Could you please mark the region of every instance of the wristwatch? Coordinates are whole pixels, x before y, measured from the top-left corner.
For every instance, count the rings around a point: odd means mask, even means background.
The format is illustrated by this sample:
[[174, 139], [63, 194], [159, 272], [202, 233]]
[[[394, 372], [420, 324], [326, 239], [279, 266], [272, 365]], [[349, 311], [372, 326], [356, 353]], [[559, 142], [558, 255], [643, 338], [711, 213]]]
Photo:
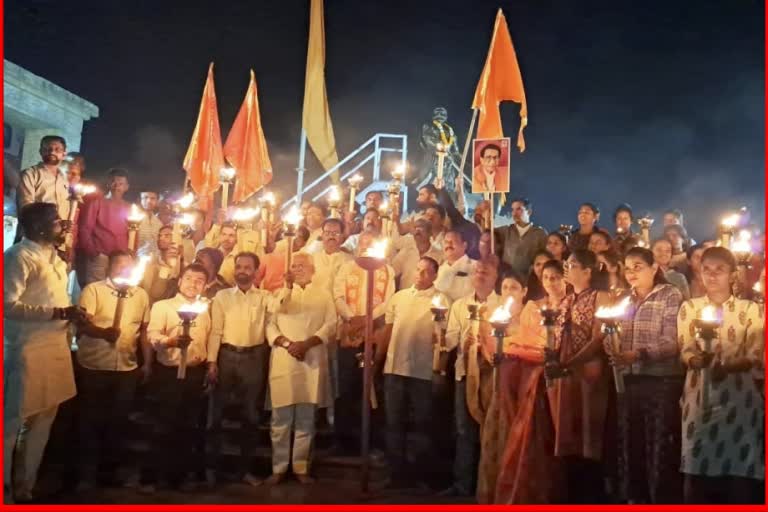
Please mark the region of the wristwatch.
[[283, 338], [283, 340], [280, 344], [281, 347], [286, 349], [289, 347], [291, 343], [287, 338]]

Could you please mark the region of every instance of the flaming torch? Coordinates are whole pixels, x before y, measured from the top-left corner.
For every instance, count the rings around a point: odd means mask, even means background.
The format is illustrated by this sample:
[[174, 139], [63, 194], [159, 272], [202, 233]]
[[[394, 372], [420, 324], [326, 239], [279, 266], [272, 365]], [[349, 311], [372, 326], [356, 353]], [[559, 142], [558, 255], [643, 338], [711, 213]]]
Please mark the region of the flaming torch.
[[[602, 321], [602, 331], [608, 338], [610, 351], [617, 355], [621, 350], [619, 335], [620, 331], [619, 321], [623, 318], [630, 301], [630, 297], [625, 297], [622, 301], [610, 307], [600, 306], [594, 316]], [[622, 369], [615, 365], [612, 365], [615, 384], [616, 393], [622, 395], [625, 391], [625, 387]]]
[[[69, 197], [70, 207], [68, 215], [68, 219], [70, 226], [75, 220], [80, 203], [82, 205], [84, 196], [93, 193], [97, 190], [94, 185], [77, 184], [69, 187]], [[66, 252], [69, 253], [74, 241], [71, 229], [69, 227], [65, 242]]]
[[300, 211], [296, 205], [295, 205], [284, 215], [283, 220], [285, 228], [284, 236], [287, 242], [286, 257], [286, 271], [290, 271], [292, 258], [293, 247], [293, 243], [296, 233], [296, 229], [301, 221], [302, 217]]
[[434, 327], [434, 332], [436, 343], [433, 358], [433, 371], [438, 372], [444, 377], [447, 373], [448, 353], [446, 350], [446, 341], [444, 336], [446, 325], [446, 314], [448, 310], [448, 305], [443, 295], [439, 293], [432, 298], [432, 305], [430, 309], [433, 315]]
[[225, 167], [220, 170], [219, 177], [220, 181], [222, 185], [222, 209], [226, 210], [228, 206], [229, 190], [230, 185], [234, 182], [236, 174], [236, 169], [229, 167]]
[[719, 226], [720, 246], [727, 248], [729, 248], [731, 239], [733, 235], [734, 231], [740, 220], [740, 214], [732, 214], [723, 218]]
[[373, 243], [362, 255], [355, 258], [356, 264], [367, 271], [366, 315], [364, 349], [362, 362], [363, 366], [362, 422], [361, 457], [362, 461], [361, 478], [361, 485], [363, 492], [368, 492], [369, 472], [370, 412], [372, 400], [375, 396], [372, 387], [373, 335], [373, 303], [374, 297], [375, 271], [385, 265], [388, 241], [387, 239], [382, 239]]
[[[699, 317], [693, 320], [697, 336], [702, 342], [702, 352], [705, 354], [711, 354], [713, 349], [712, 342], [718, 335], [719, 328], [722, 324], [722, 319], [718, 312], [716, 307], [712, 305], [707, 305], [702, 309]], [[709, 407], [710, 384], [711, 381], [710, 367], [701, 368], [702, 388], [702, 407], [705, 409]]]
[[406, 170], [405, 162], [398, 164], [391, 174], [392, 174], [393, 180], [389, 183], [388, 188], [389, 200], [392, 205], [393, 215], [394, 220], [400, 212], [400, 196], [402, 183]]
[[444, 187], [444, 181], [443, 177], [444, 173], [445, 157], [447, 153], [447, 149], [443, 143], [439, 142], [436, 144], [437, 166], [437, 175], [435, 184], [436, 188], [440, 189]]
[[333, 185], [335, 186], [331, 186], [328, 195], [328, 203], [330, 211], [330, 217], [338, 219], [341, 218], [341, 212], [340, 210], [342, 201], [340, 187]]
[[489, 322], [493, 328], [492, 334], [496, 339], [496, 348], [493, 360], [493, 380], [494, 392], [498, 391], [500, 387], [499, 383], [500, 373], [498, 369], [502, 359], [503, 351], [503, 340], [506, 334], [506, 330], [511, 321], [511, 315], [510, 311], [514, 299], [510, 297], [504, 305], [496, 308], [490, 317]]
[[195, 319], [201, 314], [207, 310], [208, 306], [208, 301], [199, 297], [194, 302], [182, 304], [177, 310], [177, 314], [180, 318], [182, 322], [182, 335], [180, 340], [180, 359], [177, 374], [177, 379], [184, 379], [186, 375], [187, 357], [187, 349], [191, 339], [190, 331]]
[[649, 215], [651, 214], [647, 214], [640, 218], [637, 222], [641, 229], [641, 237], [646, 247], [650, 247], [650, 230], [655, 220]]
[[755, 284], [752, 289], [753, 293], [753, 299], [757, 304], [761, 306], [761, 307], [765, 305], [765, 296], [763, 286], [763, 284], [759, 279]]
[[[556, 351], [555, 340], [555, 329], [556, 319], [559, 313], [558, 310], [550, 308], [545, 305], [539, 311], [542, 318], [542, 325], [545, 327], [547, 336], [547, 343], [545, 353], [545, 366], [550, 365], [556, 365], [559, 361], [559, 355]], [[548, 376], [545, 377], [547, 387], [552, 387], [555, 381]]]
[[124, 306], [124, 302], [128, 295], [129, 288], [138, 286], [142, 279], [150, 259], [150, 256], [142, 256], [139, 261], [131, 270], [128, 276], [122, 276], [111, 279], [116, 291], [117, 301], [112, 327], [116, 329], [120, 327]]
[[388, 201], [383, 201], [380, 205], [378, 210], [381, 218], [382, 230], [382, 235], [388, 238], [391, 234], [391, 221], [392, 209]]
[[261, 234], [260, 234], [263, 245], [266, 247], [268, 238], [269, 230], [274, 221], [274, 214], [276, 203], [276, 198], [274, 192], [266, 192], [260, 197], [261, 209]]
[[136, 204], [132, 204], [131, 207], [130, 212], [127, 218], [128, 230], [128, 248], [135, 252], [137, 249], [137, 237], [139, 225], [146, 215], [143, 211], [138, 208]]
[[354, 213], [354, 208], [355, 198], [361, 184], [363, 180], [363, 178], [359, 173], [355, 173], [348, 181], [350, 189], [349, 206], [349, 211]]
[[570, 237], [573, 229], [573, 225], [563, 224], [561, 224], [558, 230], [561, 235], [565, 237], [566, 241], [570, 240]]
[[747, 284], [748, 278], [747, 273], [751, 266], [752, 249], [750, 241], [751, 239], [751, 233], [746, 230], [741, 230], [735, 240], [731, 242], [730, 249], [734, 256], [737, 262], [737, 278], [741, 287], [739, 295], [740, 298], [746, 298], [747, 294], [743, 287]]

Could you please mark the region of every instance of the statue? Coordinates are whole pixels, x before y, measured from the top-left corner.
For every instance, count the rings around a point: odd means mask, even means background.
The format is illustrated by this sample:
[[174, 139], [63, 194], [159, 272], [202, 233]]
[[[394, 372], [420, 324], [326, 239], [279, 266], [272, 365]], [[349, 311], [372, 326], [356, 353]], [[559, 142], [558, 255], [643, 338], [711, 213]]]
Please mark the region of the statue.
[[437, 145], [442, 144], [446, 153], [443, 170], [443, 180], [445, 188], [455, 197], [455, 184], [461, 160], [461, 156], [454, 130], [447, 122], [447, 110], [442, 107], [438, 107], [433, 110], [433, 117], [431, 123], [425, 123], [422, 127], [420, 146], [424, 152], [424, 157], [421, 171], [412, 184], [418, 186], [426, 179], [432, 184], [437, 176], [437, 166], [438, 162], [437, 151]]

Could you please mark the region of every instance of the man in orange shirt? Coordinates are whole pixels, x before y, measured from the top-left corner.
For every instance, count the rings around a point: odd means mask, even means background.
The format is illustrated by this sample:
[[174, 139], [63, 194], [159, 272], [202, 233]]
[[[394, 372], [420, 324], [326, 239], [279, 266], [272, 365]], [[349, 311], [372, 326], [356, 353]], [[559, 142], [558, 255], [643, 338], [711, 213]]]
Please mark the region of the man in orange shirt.
[[[260, 283], [261, 289], [273, 292], [283, 287], [284, 281], [286, 258], [285, 251], [288, 245], [279, 244], [273, 252], [267, 254], [263, 257], [256, 276], [256, 284]], [[304, 226], [299, 226], [296, 230], [296, 235], [293, 240], [293, 252], [295, 253], [303, 249], [310, 235], [308, 228]]]

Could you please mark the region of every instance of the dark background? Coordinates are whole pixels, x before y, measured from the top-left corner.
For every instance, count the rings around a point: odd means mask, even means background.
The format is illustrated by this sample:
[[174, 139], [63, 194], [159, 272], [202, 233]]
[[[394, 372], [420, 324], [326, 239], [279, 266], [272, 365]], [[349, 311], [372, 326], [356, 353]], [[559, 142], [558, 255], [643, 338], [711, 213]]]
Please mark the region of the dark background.
[[[691, 233], [698, 238], [709, 236], [716, 218], [726, 209], [748, 204], [762, 224], [764, 213], [764, 8], [762, 2], [745, 0], [616, 2], [612, 1], [396, 1], [326, 0], [325, 10], [328, 95], [340, 159], [376, 132], [408, 133], [410, 163], [419, 163], [418, 132], [435, 106], [444, 105], [463, 145], [471, 116], [470, 103], [488, 48], [497, 6], [504, 9], [521, 66], [529, 107], [526, 153], [513, 155], [512, 190], [533, 199], [536, 221], [550, 228], [574, 222], [579, 201], [593, 200], [604, 210], [604, 225], [617, 202], [629, 201], [639, 214], [651, 210], [658, 218], [665, 207], [683, 207]], [[95, 179], [111, 166], [124, 165], [135, 173], [135, 186], [180, 187], [184, 177], [179, 169], [195, 123], [208, 63], [214, 61], [220, 118], [224, 140], [244, 97], [250, 67], [256, 72], [264, 127], [278, 185], [286, 195], [295, 189], [310, 1], [86, 1], [6, 0], [5, 5], [5, 58], [97, 104], [101, 117], [86, 124], [82, 149], [88, 157], [88, 177]], [[519, 122], [517, 105], [506, 102], [502, 108], [505, 132], [514, 138]], [[318, 174], [319, 164], [309, 156], [310, 177]]]

